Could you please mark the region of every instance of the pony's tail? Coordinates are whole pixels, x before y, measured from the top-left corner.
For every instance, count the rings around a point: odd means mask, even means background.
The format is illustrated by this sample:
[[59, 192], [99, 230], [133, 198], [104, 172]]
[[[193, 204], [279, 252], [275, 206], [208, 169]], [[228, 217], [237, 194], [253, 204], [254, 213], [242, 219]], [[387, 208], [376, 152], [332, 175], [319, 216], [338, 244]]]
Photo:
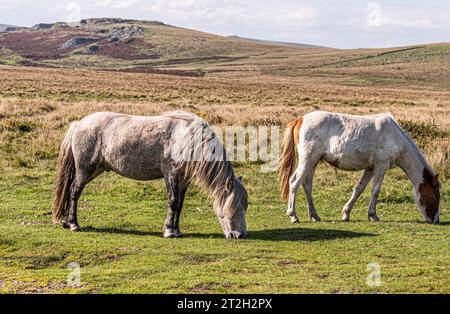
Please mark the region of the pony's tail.
[[73, 153], [71, 145], [73, 133], [75, 128], [75, 122], [70, 127], [60, 147], [58, 171], [56, 179], [56, 183], [53, 207], [53, 222], [57, 223], [61, 222], [63, 216], [70, 203], [70, 189], [75, 176], [75, 165]]
[[281, 200], [286, 201], [288, 197], [290, 184], [289, 183], [290, 178], [295, 171], [296, 163], [296, 146], [299, 140], [299, 131], [303, 121], [301, 117], [289, 123], [285, 131], [282, 143], [282, 153], [280, 157], [279, 170], [279, 178], [281, 194]]

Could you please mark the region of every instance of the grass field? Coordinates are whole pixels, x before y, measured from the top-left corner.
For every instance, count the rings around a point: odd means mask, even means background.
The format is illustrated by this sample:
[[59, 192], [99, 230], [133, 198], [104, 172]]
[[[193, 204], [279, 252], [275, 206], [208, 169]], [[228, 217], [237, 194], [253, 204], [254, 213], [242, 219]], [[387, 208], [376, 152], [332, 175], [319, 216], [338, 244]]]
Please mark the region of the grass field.
[[[450, 95], [446, 65], [431, 73], [427, 73], [448, 54], [448, 45], [437, 45], [414, 50], [380, 55], [381, 51], [350, 51], [320, 50], [323, 55], [299, 48], [296, 58], [311, 55], [300, 64], [284, 58], [281, 65], [269, 56], [252, 58], [225, 66], [222, 61], [206, 65], [210, 72], [205, 78], [197, 78], [104, 71], [0, 66], [0, 231], [0, 293], [18, 292], [49, 293], [61, 292], [202, 293], [349, 293], [353, 292], [370, 293], [450, 293], [450, 222], [449, 218], [450, 192]], [[283, 125], [298, 115], [318, 109], [360, 114], [391, 111], [417, 139], [431, 164], [442, 174], [441, 225], [425, 224], [414, 204], [411, 184], [398, 169], [389, 172], [379, 198], [378, 211], [382, 223], [368, 223], [369, 189], [364, 193], [354, 208], [351, 223], [340, 222], [340, 211], [348, 199], [360, 174], [339, 171], [320, 163], [315, 179], [314, 198], [322, 223], [308, 222], [303, 193], [299, 193], [298, 212], [302, 223], [293, 225], [284, 213], [285, 205], [279, 201], [277, 173], [259, 173], [259, 163], [235, 163], [235, 173], [243, 176], [249, 195], [247, 221], [249, 237], [243, 241], [225, 240], [207, 194], [193, 185], [189, 190], [181, 218], [182, 239], [164, 239], [161, 234], [167, 205], [163, 181], [136, 182], [108, 172], [87, 186], [80, 200], [79, 217], [82, 233], [73, 233], [51, 224], [51, 205], [58, 147], [70, 121], [76, 120], [92, 112], [106, 110], [147, 115], [174, 109], [190, 110], [216, 125]], [[381, 286], [373, 287], [366, 284], [369, 263], [378, 263], [381, 268]], [[72, 288], [66, 283], [71, 261], [80, 264], [81, 286]], [[321, 66], [304, 68], [315, 61]], [[361, 54], [374, 56], [361, 59]], [[289, 61], [296, 65], [288, 69]]]

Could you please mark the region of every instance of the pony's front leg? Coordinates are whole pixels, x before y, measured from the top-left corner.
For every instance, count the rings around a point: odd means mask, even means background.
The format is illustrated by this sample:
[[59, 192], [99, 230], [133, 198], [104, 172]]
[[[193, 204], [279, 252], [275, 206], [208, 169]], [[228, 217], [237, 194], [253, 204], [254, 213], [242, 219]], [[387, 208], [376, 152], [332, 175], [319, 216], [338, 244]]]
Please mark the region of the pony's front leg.
[[185, 190], [180, 189], [179, 179], [178, 176], [169, 175], [165, 177], [168, 197], [168, 212], [164, 226], [163, 235], [164, 237], [169, 238], [181, 237], [182, 235], [179, 228], [179, 219], [181, 211], [182, 204], [184, 197]]
[[380, 220], [376, 214], [376, 209], [377, 201], [381, 188], [384, 177], [385, 174], [389, 167], [381, 166], [374, 168], [373, 183], [372, 193], [371, 200], [369, 205], [368, 214], [369, 220], [373, 222], [376, 222], [381, 221]]
[[174, 221], [174, 228], [175, 234], [179, 236], [181, 238], [182, 234], [179, 227], [180, 216], [183, 205], [185, 194], [189, 185], [189, 181], [188, 183], [183, 182], [179, 184], [179, 198], [178, 209], [175, 214]]
[[307, 202], [308, 210], [308, 215], [310, 219], [311, 220], [317, 222], [321, 220], [319, 215], [317, 213], [314, 204], [312, 194], [313, 183], [314, 169], [312, 169], [308, 174], [305, 179], [303, 183], [303, 187], [305, 194]]
[[359, 197], [365, 189], [368, 183], [369, 183], [373, 176], [373, 170], [371, 169], [366, 169], [363, 174], [359, 181], [355, 186], [351, 197], [349, 201], [347, 202], [342, 211], [342, 220], [345, 221], [349, 221], [350, 219], [350, 213], [353, 208], [354, 205]]

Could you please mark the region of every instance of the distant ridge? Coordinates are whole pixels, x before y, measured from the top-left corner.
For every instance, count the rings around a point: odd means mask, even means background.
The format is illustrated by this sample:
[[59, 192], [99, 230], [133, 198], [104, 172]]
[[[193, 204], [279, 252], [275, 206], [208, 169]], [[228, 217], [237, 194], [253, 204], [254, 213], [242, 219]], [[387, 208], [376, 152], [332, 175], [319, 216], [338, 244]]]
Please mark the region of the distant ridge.
[[[128, 72], [134, 73], [198, 77], [202, 78], [206, 76], [225, 77], [255, 76], [264, 75], [291, 77], [313, 76], [318, 79], [330, 76], [345, 80], [351, 84], [368, 86], [372, 84], [399, 86], [406, 84], [423, 85], [425, 81], [435, 83], [448, 89], [450, 85], [449, 65], [450, 43], [428, 44], [396, 48], [364, 49], [337, 49], [308, 44], [256, 39], [234, 36], [222, 36], [201, 31], [172, 26], [159, 21], [148, 21], [113, 18], [86, 18], [77, 23], [53, 22], [40, 23], [26, 28], [0, 24], [5, 31], [0, 31], [0, 66], [16, 66], [66, 68]], [[377, 75], [367, 76], [367, 70]]]
[[229, 38], [241, 40], [250, 41], [262, 44], [275, 45], [292, 46], [304, 48], [329, 48], [327, 47], [307, 44], [297, 43], [286, 42], [278, 41], [274, 41], [258, 39], [249, 38], [245, 37], [241, 37], [236, 35], [231, 35], [233, 36], [228, 36]]

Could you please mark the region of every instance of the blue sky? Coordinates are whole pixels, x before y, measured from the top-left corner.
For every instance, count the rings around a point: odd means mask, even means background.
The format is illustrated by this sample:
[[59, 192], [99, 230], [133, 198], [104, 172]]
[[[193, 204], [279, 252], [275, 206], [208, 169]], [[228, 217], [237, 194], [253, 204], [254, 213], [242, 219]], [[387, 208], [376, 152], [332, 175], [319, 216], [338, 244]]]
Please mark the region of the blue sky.
[[450, 41], [450, 0], [423, 1], [415, 0], [382, 0], [378, 1], [366, 0], [271, 0], [116, 0], [61, 0], [57, 1], [43, 0], [0, 0], [0, 23], [7, 24], [29, 26], [39, 22], [74, 21], [89, 17], [116, 17], [162, 21], [169, 24], [224, 35], [236, 35], [255, 38], [313, 44], [340, 48], [383, 47], [399, 46], [424, 43]]

